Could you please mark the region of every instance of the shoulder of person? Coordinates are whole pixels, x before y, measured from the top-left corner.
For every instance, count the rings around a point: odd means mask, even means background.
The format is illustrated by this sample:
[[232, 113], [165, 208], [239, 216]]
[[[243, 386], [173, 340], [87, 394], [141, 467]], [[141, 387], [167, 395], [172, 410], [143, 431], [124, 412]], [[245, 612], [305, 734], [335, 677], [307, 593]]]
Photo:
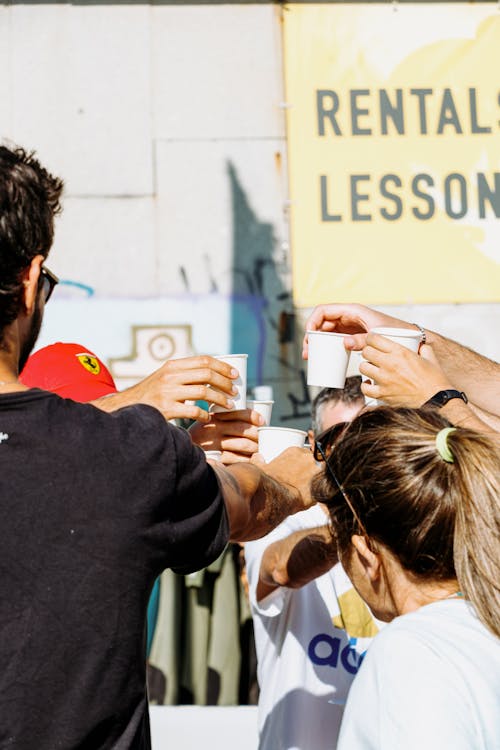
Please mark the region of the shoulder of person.
[[159, 410], [149, 405], [143, 404], [128, 405], [111, 412], [103, 411], [93, 405], [64, 400], [64, 410], [68, 418], [76, 427], [77, 423], [84, 434], [90, 430], [95, 438], [105, 442], [114, 441], [123, 448], [128, 445], [138, 457], [157, 449], [171, 450], [190, 461], [198, 450], [193, 444], [187, 431], [168, 422]]
[[408, 670], [410, 663], [418, 670], [420, 665], [433, 662], [436, 666], [443, 661], [444, 653], [443, 645], [450, 639], [457, 638], [466, 640], [483, 627], [465, 601], [443, 600], [424, 606], [413, 612], [399, 616], [385, 625], [375, 638], [367, 653], [366, 662], [375, 662], [388, 671]]
[[77, 406], [90, 408], [96, 419], [100, 419], [119, 430], [125, 430], [128, 428], [137, 430], [156, 431], [157, 435], [171, 435], [173, 440], [177, 439], [191, 444], [191, 439], [185, 430], [174, 425], [168, 422], [159, 410], [152, 406], [145, 404], [137, 403], [139, 404], [128, 405], [111, 412], [105, 412], [90, 404], [80, 404]]

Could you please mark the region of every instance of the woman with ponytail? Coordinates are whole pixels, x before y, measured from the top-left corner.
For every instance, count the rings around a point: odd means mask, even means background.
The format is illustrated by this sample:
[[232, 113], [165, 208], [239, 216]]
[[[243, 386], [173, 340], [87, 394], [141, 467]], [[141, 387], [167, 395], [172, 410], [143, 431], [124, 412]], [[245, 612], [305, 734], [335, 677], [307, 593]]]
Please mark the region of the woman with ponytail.
[[360, 414], [351, 424], [320, 437], [315, 446], [315, 458], [326, 460], [325, 469], [313, 483], [314, 498], [328, 506], [340, 559], [357, 590], [378, 619], [391, 623], [376, 636], [350, 691], [337, 750], [497, 750], [500, 746], [500, 443], [478, 433], [452, 426], [435, 410], [380, 407]]

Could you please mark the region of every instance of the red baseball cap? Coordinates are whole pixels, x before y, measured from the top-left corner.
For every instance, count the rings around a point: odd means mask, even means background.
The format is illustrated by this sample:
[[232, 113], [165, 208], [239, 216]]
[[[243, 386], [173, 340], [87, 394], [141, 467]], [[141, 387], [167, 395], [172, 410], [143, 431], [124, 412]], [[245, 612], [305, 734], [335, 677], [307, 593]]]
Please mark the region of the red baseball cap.
[[88, 402], [117, 391], [112, 375], [100, 359], [93, 353], [78, 344], [58, 342], [40, 349], [30, 356], [20, 376], [20, 382], [31, 388], [39, 388], [79, 402]]

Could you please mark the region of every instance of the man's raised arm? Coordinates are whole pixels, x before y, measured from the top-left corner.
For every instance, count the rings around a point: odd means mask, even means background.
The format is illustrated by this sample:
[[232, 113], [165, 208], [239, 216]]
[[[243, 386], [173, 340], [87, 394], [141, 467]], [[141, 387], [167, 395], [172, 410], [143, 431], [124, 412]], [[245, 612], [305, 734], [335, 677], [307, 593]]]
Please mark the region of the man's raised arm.
[[500, 364], [497, 363], [461, 344], [432, 331], [426, 331], [427, 341], [431, 346], [444, 372], [455, 387], [466, 392], [470, 400], [481, 409], [491, 414], [500, 416]]
[[313, 476], [318, 472], [318, 468], [309, 449], [290, 448], [264, 467], [265, 471], [256, 464], [251, 462], [234, 464], [227, 467], [218, 462], [210, 462], [217, 475], [224, 499], [229, 520], [231, 541], [239, 542], [248, 541], [262, 537], [273, 529], [287, 516], [310, 507], [314, 502], [310, 494], [310, 483]]
[[100, 398], [90, 403], [104, 411], [111, 412], [123, 407], [141, 403], [156, 407], [167, 420], [174, 419], [189, 419], [208, 423], [210, 416], [208, 412], [195, 404], [195, 401], [206, 401], [228, 408], [234, 406], [231, 398], [236, 392], [233, 381], [239, 374], [228, 364], [208, 355], [200, 355], [191, 357], [169, 360], [150, 375], [135, 385], [123, 391]]
[[[500, 416], [500, 364], [489, 359], [466, 347], [433, 331], [425, 329], [426, 343], [430, 345], [445, 376], [453, 388], [466, 392], [470, 401], [482, 410], [493, 415]], [[313, 311], [307, 321], [303, 347], [303, 357], [307, 359], [308, 353], [307, 330], [333, 331], [348, 334], [345, 340], [346, 349], [361, 350], [365, 347], [367, 331], [375, 327], [420, 327], [413, 323], [404, 321], [363, 305], [353, 304], [334, 303], [317, 306]]]

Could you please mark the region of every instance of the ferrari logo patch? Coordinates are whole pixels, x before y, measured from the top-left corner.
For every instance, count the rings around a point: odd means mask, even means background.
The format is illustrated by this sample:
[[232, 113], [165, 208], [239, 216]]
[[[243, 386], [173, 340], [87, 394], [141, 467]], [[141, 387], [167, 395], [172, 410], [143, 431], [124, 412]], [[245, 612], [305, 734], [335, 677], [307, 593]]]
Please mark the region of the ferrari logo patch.
[[76, 356], [80, 363], [86, 370], [94, 375], [98, 375], [100, 372], [100, 365], [97, 358], [87, 353], [83, 353]]

